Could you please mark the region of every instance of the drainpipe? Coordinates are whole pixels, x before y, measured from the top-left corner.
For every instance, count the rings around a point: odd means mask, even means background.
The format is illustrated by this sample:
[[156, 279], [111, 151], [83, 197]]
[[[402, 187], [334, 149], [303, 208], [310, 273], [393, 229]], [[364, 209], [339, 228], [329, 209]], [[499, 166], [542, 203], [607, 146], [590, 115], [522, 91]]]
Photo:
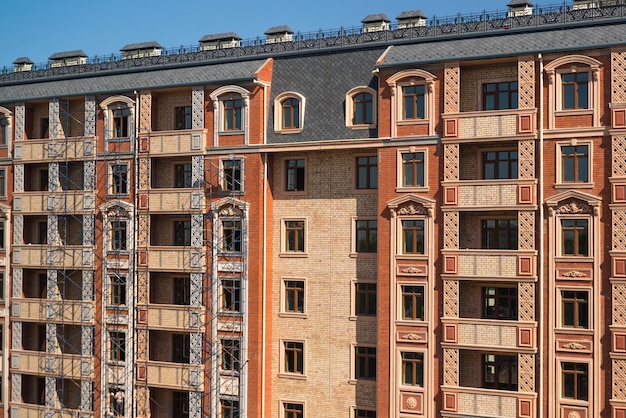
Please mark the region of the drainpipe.
[[539, 163], [538, 171], [539, 183], [539, 267], [538, 275], [539, 287], [539, 313], [540, 317], [538, 322], [539, 336], [538, 335], [539, 371], [538, 406], [538, 418], [543, 418], [544, 414], [543, 402], [544, 396], [543, 384], [544, 356], [542, 352], [545, 337], [544, 332], [544, 300], [543, 296], [544, 280], [544, 216], [544, 177], [543, 173], [544, 165], [544, 147], [543, 138], [544, 112], [544, 97], [543, 93], [544, 87], [543, 74], [544, 70], [542, 53], [539, 53], [537, 57], [539, 61], [539, 67], [540, 71], [539, 78]]

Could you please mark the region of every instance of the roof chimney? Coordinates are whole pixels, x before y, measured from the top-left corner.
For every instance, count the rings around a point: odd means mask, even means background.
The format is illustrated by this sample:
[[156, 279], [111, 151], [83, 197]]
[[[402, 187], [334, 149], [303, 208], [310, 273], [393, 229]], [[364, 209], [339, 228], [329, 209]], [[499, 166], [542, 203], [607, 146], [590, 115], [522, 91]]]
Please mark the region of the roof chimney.
[[200, 51], [210, 50], [240, 47], [242, 38], [232, 31], [227, 33], [213, 34], [206, 35], [199, 40], [200, 46]]
[[373, 32], [380, 31], [389, 30], [389, 26], [390, 20], [385, 14], [372, 14], [367, 16], [361, 21], [363, 24], [363, 32], [367, 33], [368, 32]]
[[266, 43], [271, 44], [269, 43], [274, 43], [287, 42], [292, 41], [294, 31], [288, 26], [284, 25], [282, 26], [277, 26], [269, 28], [264, 34], [266, 35]]

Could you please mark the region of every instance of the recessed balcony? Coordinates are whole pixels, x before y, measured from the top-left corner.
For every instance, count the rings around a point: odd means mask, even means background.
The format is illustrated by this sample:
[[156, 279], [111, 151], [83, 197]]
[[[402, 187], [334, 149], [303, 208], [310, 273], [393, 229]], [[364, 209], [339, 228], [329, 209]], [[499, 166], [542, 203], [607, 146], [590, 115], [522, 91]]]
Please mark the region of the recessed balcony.
[[75, 269], [90, 268], [93, 266], [94, 252], [93, 248], [85, 246], [62, 246], [32, 245], [15, 245], [13, 248], [13, 262], [14, 266], [37, 268], [44, 266], [49, 268], [64, 269]]
[[442, 115], [444, 127], [444, 140], [449, 139], [496, 138], [501, 138], [522, 135], [532, 135], [536, 129], [536, 109], [511, 109], [509, 110], [498, 110], [449, 113]]
[[443, 275], [456, 276], [460, 278], [487, 278], [499, 279], [508, 278], [513, 279], [534, 278], [536, 274], [536, 251], [532, 250], [495, 250], [473, 249], [465, 249], [463, 250], [442, 250], [444, 266], [443, 271]]
[[21, 373], [54, 376], [63, 376], [64, 378], [89, 379], [94, 379], [94, 361], [92, 357], [87, 357], [74, 354], [53, 354], [37, 351], [32, 351], [12, 350], [10, 365], [12, 369], [17, 370]]
[[54, 140], [48, 139], [39, 139], [24, 141], [16, 141], [15, 147], [14, 157], [16, 161], [21, 162], [36, 161], [73, 160], [84, 160], [87, 158], [95, 156], [95, 151], [96, 137], [73, 137]]
[[450, 387], [442, 386], [443, 408], [442, 414], [452, 413], [454, 416], [473, 417], [484, 417], [489, 416], [505, 418], [517, 418], [521, 416], [532, 416], [536, 402], [536, 394], [532, 393], [524, 393], [476, 388], [460, 387]]
[[[153, 361], [149, 361], [147, 367], [147, 379], [148, 385], [157, 387], [188, 391], [193, 390], [204, 391], [203, 377], [205, 371], [202, 365], [179, 364]], [[139, 373], [146, 369], [139, 364]]]
[[164, 305], [150, 304], [148, 310], [148, 323], [151, 329], [161, 328], [162, 329], [175, 329], [191, 331], [196, 330], [205, 323], [205, 308], [175, 305]]
[[188, 153], [201, 151], [205, 147], [206, 131], [203, 129], [185, 130], [155, 131], [151, 132], [145, 137], [140, 137], [140, 152], [149, 152], [151, 156], [169, 154], [178, 155], [182, 153]]
[[530, 180], [505, 179], [506, 180], [470, 180], [451, 182], [441, 182], [444, 189], [444, 205], [449, 206], [453, 206], [459, 209], [523, 209], [536, 204], [536, 180]]

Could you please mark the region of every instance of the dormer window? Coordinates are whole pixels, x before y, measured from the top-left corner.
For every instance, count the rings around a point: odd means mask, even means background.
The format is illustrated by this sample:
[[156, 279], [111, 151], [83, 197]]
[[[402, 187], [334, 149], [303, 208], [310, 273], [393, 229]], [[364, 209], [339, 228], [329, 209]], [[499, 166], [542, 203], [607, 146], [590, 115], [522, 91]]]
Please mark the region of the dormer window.
[[346, 126], [358, 129], [361, 128], [374, 128], [376, 125], [375, 116], [376, 118], [376, 92], [372, 89], [368, 87], [356, 87], [348, 92], [346, 95]]
[[248, 124], [249, 91], [239, 86], [229, 85], [218, 88], [209, 95], [213, 103], [214, 117], [214, 134], [216, 138], [221, 134], [232, 135], [244, 134], [244, 143], [247, 144]]
[[305, 106], [306, 102], [304, 96], [294, 92], [286, 92], [277, 96], [274, 103], [275, 125], [275, 131], [283, 133], [297, 133], [302, 131], [303, 127]]

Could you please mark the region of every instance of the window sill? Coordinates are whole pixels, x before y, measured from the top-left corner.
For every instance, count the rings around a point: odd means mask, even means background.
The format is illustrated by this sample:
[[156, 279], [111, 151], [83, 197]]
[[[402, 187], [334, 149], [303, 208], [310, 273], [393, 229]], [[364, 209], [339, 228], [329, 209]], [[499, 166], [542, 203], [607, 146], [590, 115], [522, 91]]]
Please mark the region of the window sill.
[[353, 385], [361, 384], [366, 385], [371, 385], [375, 386], [377, 383], [376, 379], [355, 379], [353, 378], [348, 381], [348, 384]]
[[397, 120], [396, 122], [397, 126], [412, 125], [422, 125], [429, 124], [430, 120], [426, 118], [422, 119], [407, 119]]
[[570, 183], [555, 183], [554, 186], [555, 189], [575, 189], [586, 188], [590, 189], [594, 187], [594, 183], [590, 182], [574, 182]]
[[376, 129], [377, 125], [375, 124], [365, 124], [361, 125], [347, 125], [348, 128], [354, 130], [367, 130]]
[[594, 330], [590, 328], [576, 328], [572, 327], [570, 328], [561, 326], [561, 327], [555, 329], [555, 334], [559, 334], [580, 335], [592, 335], [594, 334]]
[[594, 262], [594, 257], [584, 256], [564, 255], [566, 256], [563, 255], [559, 256], [555, 256], [554, 261], [557, 262], [586, 262], [590, 263]]
[[290, 373], [282, 372], [278, 374], [279, 379], [280, 378], [292, 379], [299, 380], [307, 380], [307, 376], [304, 374]]
[[245, 130], [241, 129], [243, 130], [226, 130], [228, 131], [222, 130], [218, 131], [218, 135], [230, 136], [231, 135], [243, 135], [245, 132]]
[[226, 196], [240, 196], [245, 194], [245, 191], [243, 190], [223, 190], [221, 188], [218, 192], [219, 195]]
[[130, 251], [128, 250], [112, 250], [110, 249], [105, 251], [107, 256], [111, 255], [115, 256], [124, 255], [130, 255]]
[[396, 192], [406, 192], [421, 193], [425, 193], [429, 191], [429, 187], [425, 186], [407, 187], [399, 186], [401, 187], [396, 187]]
[[220, 368], [219, 372], [220, 376], [224, 376], [235, 377], [239, 376], [239, 372], [235, 370], [222, 369]]
[[280, 312], [278, 315], [279, 317], [284, 318], [288, 318], [307, 319], [309, 314], [305, 313], [285, 312]]
[[401, 319], [395, 321], [396, 325], [405, 326], [411, 326], [416, 327], [414, 326], [427, 327], [429, 323], [423, 320], [415, 320]]
[[308, 195], [308, 191], [306, 190], [283, 190], [282, 193], [285, 196], [306, 196]]
[[307, 252], [283, 252], [279, 254], [279, 257], [284, 258], [306, 258], [309, 256]]
[[352, 191], [353, 194], [359, 194], [363, 195], [370, 194], [374, 194], [378, 193], [378, 189], [377, 187], [375, 188], [353, 188]]
[[579, 115], [577, 116], [584, 115], [592, 115], [594, 111], [593, 110], [593, 109], [586, 108], [584, 109], [564, 109], [556, 110], [555, 112], [555, 116], [570, 116]]
[[351, 252], [349, 255], [350, 258], [366, 258], [364, 259], [372, 258], [376, 258], [377, 256], [377, 252]]
[[130, 198], [130, 194], [128, 193], [121, 193], [117, 194], [113, 193], [109, 193], [106, 195], [106, 199], [121, 199]]
[[242, 312], [232, 311], [228, 311], [220, 310], [219, 312], [218, 310], [218, 315], [221, 316], [235, 317], [239, 317], [243, 316], [243, 314]]
[[107, 138], [106, 141], [109, 142], [119, 142], [119, 143], [123, 142], [127, 142], [131, 141], [131, 138], [129, 137], [121, 137], [117, 138], [117, 137], [115, 138]]
[[287, 129], [275, 130], [274, 132], [278, 134], [284, 135], [295, 134], [301, 133], [303, 130], [302, 128], [297, 128], [299, 129]]
[[350, 321], [359, 321], [370, 322], [374, 322], [378, 319], [376, 315], [351, 315], [349, 318]]

